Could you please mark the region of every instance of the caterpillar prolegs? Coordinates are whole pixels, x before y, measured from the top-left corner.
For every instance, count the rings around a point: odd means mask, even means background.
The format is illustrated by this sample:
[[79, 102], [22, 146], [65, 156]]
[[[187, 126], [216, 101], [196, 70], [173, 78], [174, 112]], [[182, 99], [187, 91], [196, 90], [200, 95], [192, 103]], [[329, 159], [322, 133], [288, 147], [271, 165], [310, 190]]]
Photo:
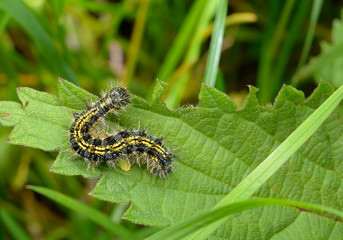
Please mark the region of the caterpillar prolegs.
[[70, 141], [73, 151], [78, 155], [83, 158], [91, 164], [95, 164], [101, 162], [106, 162], [113, 166], [117, 165], [119, 160], [124, 159], [128, 159], [131, 164], [146, 165], [149, 172], [159, 176], [164, 177], [170, 173], [172, 168], [172, 164], [175, 157], [172, 153], [170, 149], [163, 145], [162, 139], [148, 135], [144, 130], [128, 131], [130, 130], [122, 130], [118, 131], [113, 134], [106, 133], [101, 136], [97, 136], [97, 134], [92, 134], [92, 131], [97, 124], [106, 117], [108, 113], [122, 108], [130, 103], [131, 95], [125, 88], [119, 86], [111, 89], [110, 92], [98, 101], [89, 105], [82, 113], [76, 115], [73, 123], [70, 129]]

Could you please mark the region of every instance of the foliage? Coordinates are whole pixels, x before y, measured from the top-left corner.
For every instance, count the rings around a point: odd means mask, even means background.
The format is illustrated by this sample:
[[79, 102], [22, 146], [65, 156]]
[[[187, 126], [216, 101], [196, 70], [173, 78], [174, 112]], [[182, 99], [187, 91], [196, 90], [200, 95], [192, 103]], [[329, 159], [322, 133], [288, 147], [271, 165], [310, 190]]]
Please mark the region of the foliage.
[[[251, 186], [231, 204], [226, 203], [221, 207], [228, 210], [223, 217], [225, 222], [210, 238], [253, 239], [318, 239], [339, 238], [342, 234], [340, 213], [331, 209], [342, 209], [341, 172], [341, 127], [342, 107], [336, 109], [302, 147], [297, 151], [291, 143], [287, 153], [298, 151], [275, 173], [259, 172], [258, 176], [248, 175], [259, 170], [264, 159], [276, 157], [273, 150], [278, 151], [289, 139], [290, 134], [306, 119], [306, 125], [315, 110], [323, 120], [330, 111], [322, 111], [325, 104], [318, 108], [329, 96], [332, 110], [340, 98], [339, 89], [334, 93], [331, 85], [322, 82], [315, 90], [311, 79], [328, 81], [335, 87], [339, 87], [341, 82], [342, 20], [335, 20], [331, 31], [331, 22], [341, 15], [341, 7], [338, 3], [319, 0], [258, 2], [254, 1], [164, 1], [142, 0], [104, 1], [54, 0], [48, 1], [0, 0], [0, 100], [0, 137], [0, 218], [5, 227], [0, 232], [5, 238], [24, 239], [30, 238], [59, 239], [113, 239], [112, 234], [133, 239], [148, 237], [161, 229], [150, 226], [172, 225], [155, 238], [181, 226], [188, 226], [185, 231], [192, 231], [201, 225], [187, 223], [208, 217], [215, 221], [221, 219], [211, 208], [236, 194], [249, 179], [257, 179], [250, 185], [261, 186], [257, 192]], [[99, 98], [92, 94], [106, 88], [114, 79], [122, 82], [134, 94], [133, 103], [116, 117], [110, 115], [108, 121], [113, 130], [116, 122], [123, 128], [135, 129], [139, 125], [147, 128], [152, 135], [163, 134], [167, 146], [173, 149], [179, 159], [172, 174], [166, 179], [155, 178], [137, 166], [128, 173], [102, 165], [93, 170], [88, 170], [84, 160], [73, 157], [69, 147], [67, 131], [72, 121], [72, 113], [84, 109], [86, 104]], [[305, 93], [282, 84], [291, 82]], [[218, 90], [200, 83], [210, 81]], [[56, 85], [57, 76], [70, 80], [61, 82]], [[247, 92], [246, 85], [257, 85], [260, 91], [253, 87]], [[201, 233], [213, 226], [208, 221]], [[255, 191], [250, 201], [236, 202], [247, 198]], [[280, 92], [273, 105], [267, 104]], [[5, 144], [6, 138], [17, 146]], [[306, 139], [310, 134], [308, 130], [301, 138]], [[322, 42], [319, 56], [317, 44]], [[319, 119], [310, 128], [320, 124]], [[227, 2], [229, 15], [225, 15]], [[201, 238], [207, 235], [191, 235]]]
[[[23, 106], [10, 102], [1, 102], [1, 112], [11, 112], [11, 117], [1, 120], [2, 124], [15, 127], [9, 138], [9, 142], [38, 148], [48, 151], [59, 149], [59, 154], [51, 169], [54, 172], [69, 175], [82, 175], [86, 177], [102, 177], [92, 192], [92, 195], [103, 200], [118, 202], [132, 202], [124, 216], [131, 221], [145, 225], [164, 226], [176, 223], [213, 206], [228, 193], [258, 165], [324, 101], [334, 90], [327, 84], [321, 84], [309, 99], [304, 102], [304, 95], [291, 87], [283, 87], [272, 109], [258, 106], [255, 95], [256, 89], [252, 87], [243, 108], [237, 111], [235, 103], [222, 93], [204, 85], [200, 94], [200, 106], [183, 108], [172, 110], [167, 109], [161, 100], [164, 88], [164, 83], [158, 83], [154, 92], [152, 102], [148, 103], [142, 99], [134, 97], [132, 103], [124, 112], [120, 112], [116, 118], [122, 127], [136, 128], [138, 124], [149, 129], [150, 134], [166, 136], [166, 146], [179, 148], [174, 152], [179, 158], [171, 175], [166, 179], [159, 179], [147, 173], [144, 169], [137, 167], [128, 172], [112, 169], [105, 166], [88, 171], [83, 159], [71, 159], [72, 155], [69, 144], [67, 132], [72, 122], [72, 112], [83, 109], [87, 101], [95, 97], [67, 81], [59, 80], [59, 98], [27, 88], [18, 88], [18, 94]], [[284, 167], [278, 171], [255, 193], [254, 197], [282, 198], [314, 203], [318, 203], [338, 209], [342, 208], [342, 180], [340, 176], [343, 170], [340, 157], [343, 153], [341, 121], [336, 113], [331, 116]], [[273, 206], [262, 209], [254, 209], [229, 218], [214, 236], [225, 238], [232, 236], [240, 237], [242, 227], [235, 227], [237, 222], [245, 222], [252, 229], [246, 231], [247, 238], [256, 237], [256, 229], [260, 228], [261, 239], [271, 237], [292, 227], [305, 214], [310, 219], [317, 219], [318, 215], [290, 208]], [[283, 212], [282, 221], [277, 221], [278, 216], [274, 212]], [[343, 231], [343, 226], [337, 223], [338, 231]], [[320, 221], [333, 221], [325, 217]], [[223, 231], [229, 226], [231, 231]]]
[[[327, 42], [322, 42], [321, 47], [321, 55], [311, 61], [316, 62], [320, 61], [322, 65], [321, 67], [316, 69], [314, 76], [317, 82], [319, 82], [324, 79], [332, 84], [337, 87], [342, 85], [343, 81], [341, 77], [343, 73], [343, 55], [338, 53], [343, 53], [343, 10], [341, 15], [342, 15], [340, 20], [336, 19], [333, 24], [332, 35], [332, 42], [331, 44]], [[323, 58], [324, 60], [319, 61]], [[338, 54], [333, 54], [337, 52]]]

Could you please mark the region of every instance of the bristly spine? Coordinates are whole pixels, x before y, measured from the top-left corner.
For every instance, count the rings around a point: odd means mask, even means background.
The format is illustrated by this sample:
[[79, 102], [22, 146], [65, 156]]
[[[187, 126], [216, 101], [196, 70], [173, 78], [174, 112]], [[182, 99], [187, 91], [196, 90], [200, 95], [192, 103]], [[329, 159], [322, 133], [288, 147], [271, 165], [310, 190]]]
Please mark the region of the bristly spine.
[[122, 130], [118, 131], [113, 134], [93, 134], [93, 130], [99, 122], [101, 122], [109, 113], [127, 106], [130, 102], [131, 98], [130, 93], [124, 88], [119, 86], [111, 89], [110, 92], [98, 101], [90, 104], [82, 113], [74, 115], [74, 121], [70, 129], [70, 141], [72, 150], [78, 155], [83, 158], [91, 165], [95, 165], [102, 162], [105, 162], [112, 166], [116, 165], [120, 159], [128, 159], [131, 164], [146, 165], [149, 172], [161, 177], [165, 177], [172, 171], [172, 164], [175, 157], [169, 149], [163, 145], [161, 138], [157, 138], [149, 135], [143, 130], [130, 131], [128, 130]]

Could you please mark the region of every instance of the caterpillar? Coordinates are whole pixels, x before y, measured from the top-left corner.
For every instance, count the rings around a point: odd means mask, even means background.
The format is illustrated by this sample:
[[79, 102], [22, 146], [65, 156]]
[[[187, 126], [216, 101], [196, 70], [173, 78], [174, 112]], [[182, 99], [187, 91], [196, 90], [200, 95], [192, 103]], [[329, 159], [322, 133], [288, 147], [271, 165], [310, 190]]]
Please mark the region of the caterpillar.
[[163, 145], [162, 139], [148, 135], [144, 130], [134, 130], [136, 131], [123, 130], [117, 131], [113, 134], [106, 133], [101, 136], [93, 133], [97, 123], [101, 122], [109, 113], [122, 108], [129, 104], [131, 100], [131, 95], [125, 88], [118, 86], [113, 88], [102, 98], [98, 101], [89, 105], [86, 110], [74, 115], [74, 120], [70, 130], [70, 142], [72, 150], [79, 156], [85, 159], [91, 166], [102, 162], [106, 162], [111, 166], [116, 166], [120, 160], [126, 159], [131, 163], [141, 165], [145, 163], [149, 172], [162, 178], [166, 177], [172, 171], [172, 164], [175, 158], [170, 149]]

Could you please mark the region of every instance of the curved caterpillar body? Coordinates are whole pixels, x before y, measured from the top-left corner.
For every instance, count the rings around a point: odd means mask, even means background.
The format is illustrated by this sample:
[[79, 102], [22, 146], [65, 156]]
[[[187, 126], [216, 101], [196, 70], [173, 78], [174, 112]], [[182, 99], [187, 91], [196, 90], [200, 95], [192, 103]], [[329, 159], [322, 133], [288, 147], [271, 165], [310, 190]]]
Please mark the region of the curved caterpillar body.
[[143, 130], [132, 131], [124, 130], [118, 131], [113, 134], [106, 134], [100, 137], [92, 135], [92, 130], [98, 122], [105, 118], [108, 113], [121, 108], [129, 104], [130, 100], [130, 93], [122, 87], [114, 87], [108, 94], [98, 101], [92, 104], [85, 110], [81, 113], [76, 115], [73, 123], [70, 129], [70, 141], [72, 149], [76, 154], [85, 159], [90, 163], [106, 162], [113, 166], [121, 159], [129, 159], [131, 163], [135, 163], [139, 165], [146, 164], [149, 172], [159, 176], [164, 177], [171, 172], [173, 159], [175, 157], [168, 148], [162, 144], [162, 139], [150, 136]]

